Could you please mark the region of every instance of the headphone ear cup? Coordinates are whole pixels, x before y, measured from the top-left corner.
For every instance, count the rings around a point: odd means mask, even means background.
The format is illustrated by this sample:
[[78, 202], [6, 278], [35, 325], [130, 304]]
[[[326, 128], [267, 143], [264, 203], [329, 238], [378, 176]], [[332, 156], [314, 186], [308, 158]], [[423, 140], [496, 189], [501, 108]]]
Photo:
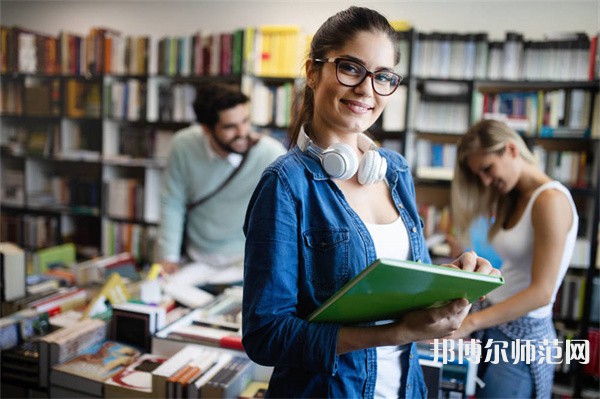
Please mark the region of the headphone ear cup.
[[364, 155], [359, 167], [358, 176], [359, 184], [368, 185], [375, 183], [384, 179], [387, 168], [387, 161], [381, 156], [377, 150], [368, 150]]
[[379, 171], [377, 179], [377, 181], [380, 181], [385, 179], [385, 177], [387, 169], [387, 160], [384, 158], [380, 156], [381, 161], [380, 164]]
[[353, 176], [356, 172], [358, 168], [358, 158], [354, 150], [348, 145], [344, 143], [335, 143], [321, 153], [321, 163], [326, 173], [332, 178], [346, 180]]
[[358, 180], [360, 184], [365, 185], [369, 185], [374, 183], [379, 173], [379, 169], [378, 160], [379, 155], [376, 151], [370, 150], [365, 152], [359, 166], [358, 175]]

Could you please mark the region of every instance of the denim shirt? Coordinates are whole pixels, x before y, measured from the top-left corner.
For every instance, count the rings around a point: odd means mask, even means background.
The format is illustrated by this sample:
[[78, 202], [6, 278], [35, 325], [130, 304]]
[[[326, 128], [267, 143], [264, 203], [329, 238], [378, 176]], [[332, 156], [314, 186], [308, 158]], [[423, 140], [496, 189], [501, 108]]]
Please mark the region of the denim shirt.
[[[339, 324], [307, 322], [307, 317], [343, 285], [376, 259], [374, 243], [364, 223], [348, 203], [339, 187], [328, 177], [318, 161], [295, 147], [265, 170], [249, 204], [244, 227], [246, 237], [244, 279], [243, 318], [243, 345], [250, 358], [261, 365], [275, 366], [268, 390], [269, 397], [373, 397], [377, 372], [377, 356], [375, 347], [336, 355]], [[405, 159], [394, 151], [378, 149], [388, 164], [386, 176], [394, 203], [408, 230], [412, 260], [430, 262], [417, 209], [413, 181]], [[415, 344], [407, 344], [401, 361], [402, 376], [400, 397], [426, 397], [426, 390]]]

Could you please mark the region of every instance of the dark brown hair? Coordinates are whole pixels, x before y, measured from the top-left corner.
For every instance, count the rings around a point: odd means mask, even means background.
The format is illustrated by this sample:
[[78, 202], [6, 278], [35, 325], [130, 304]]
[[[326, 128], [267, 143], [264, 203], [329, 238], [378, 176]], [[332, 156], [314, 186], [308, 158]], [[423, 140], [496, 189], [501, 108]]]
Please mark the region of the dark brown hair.
[[244, 94], [237, 87], [223, 83], [218, 83], [210, 82], [196, 87], [196, 97], [193, 106], [197, 121], [201, 124], [205, 124], [212, 130], [219, 119], [219, 112], [249, 102], [249, 98]]
[[[397, 32], [392, 28], [387, 19], [376, 11], [366, 8], [353, 6], [330, 17], [322, 24], [313, 37], [308, 56], [311, 59], [325, 58], [328, 53], [342, 47], [359, 32], [384, 32], [394, 44], [395, 51], [394, 64], [398, 63], [400, 59], [399, 49], [397, 45]], [[290, 130], [290, 146], [294, 146], [302, 125], [312, 120], [314, 104], [314, 90], [305, 84], [301, 98], [300, 109], [293, 119]], [[321, 64], [313, 64], [313, 68], [321, 68]]]

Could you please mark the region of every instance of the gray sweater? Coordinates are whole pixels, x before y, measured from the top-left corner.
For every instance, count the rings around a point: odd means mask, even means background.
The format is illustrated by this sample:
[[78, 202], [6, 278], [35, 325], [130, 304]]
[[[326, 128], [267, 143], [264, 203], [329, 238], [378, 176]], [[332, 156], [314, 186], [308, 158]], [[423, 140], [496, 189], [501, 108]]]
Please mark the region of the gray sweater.
[[[159, 239], [159, 259], [178, 260], [183, 236], [182, 232], [186, 204], [202, 198], [217, 188], [232, 172], [234, 167], [229, 161], [218, 156], [211, 151], [206, 137], [198, 125], [193, 125], [178, 132], [173, 139], [164, 175], [161, 203], [161, 217]], [[210, 255], [241, 256], [244, 250], [244, 236], [242, 229], [247, 205], [264, 169], [279, 156], [287, 152], [282, 144], [271, 137], [263, 136], [251, 150], [242, 168], [233, 179], [215, 196], [191, 211], [188, 217], [188, 252]]]

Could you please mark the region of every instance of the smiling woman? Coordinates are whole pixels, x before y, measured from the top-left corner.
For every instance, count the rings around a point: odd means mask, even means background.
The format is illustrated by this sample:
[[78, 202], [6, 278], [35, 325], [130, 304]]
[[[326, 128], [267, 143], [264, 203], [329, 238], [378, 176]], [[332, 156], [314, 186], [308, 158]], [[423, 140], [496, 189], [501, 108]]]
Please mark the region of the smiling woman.
[[[291, 150], [266, 169], [249, 203], [244, 230], [246, 236], [243, 316], [243, 342], [248, 355], [256, 362], [274, 367], [268, 393], [269, 397], [426, 397], [426, 391], [414, 341], [447, 336], [459, 327], [469, 308], [468, 302], [462, 299], [440, 308], [411, 312], [397, 320], [355, 326], [307, 321], [308, 315], [378, 257], [430, 262], [417, 209], [412, 178], [406, 161], [400, 154], [380, 148], [364, 133], [380, 116], [402, 77], [394, 72], [400, 56], [396, 44], [396, 33], [382, 14], [366, 8], [351, 7], [329, 18], [315, 33], [305, 65], [306, 79], [302, 105], [291, 130]], [[454, 261], [455, 266], [484, 273], [496, 273], [488, 262], [469, 253]]]

